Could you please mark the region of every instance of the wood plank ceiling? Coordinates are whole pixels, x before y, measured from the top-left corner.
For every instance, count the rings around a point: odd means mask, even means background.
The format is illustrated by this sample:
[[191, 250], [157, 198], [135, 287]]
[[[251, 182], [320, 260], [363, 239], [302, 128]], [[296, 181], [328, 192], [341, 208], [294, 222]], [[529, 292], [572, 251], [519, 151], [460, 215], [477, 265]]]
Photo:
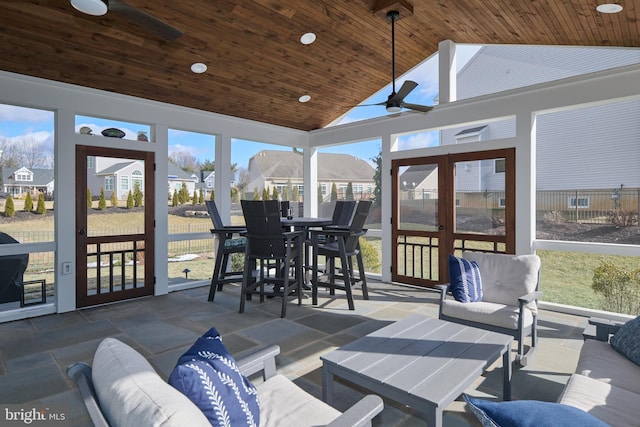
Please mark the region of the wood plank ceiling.
[[[0, 5], [0, 69], [7, 71], [90, 87], [303, 130], [322, 128], [346, 112], [345, 107], [357, 104], [391, 81], [391, 33], [389, 21], [372, 14], [375, 0], [192, 0], [187, 1], [125, 0], [131, 5], [180, 30], [184, 35], [170, 42], [113, 11], [97, 18], [76, 11], [67, 0], [1, 0]], [[413, 67], [437, 51], [439, 41], [450, 39], [457, 43], [610, 46], [640, 47], [640, 3], [636, 0], [620, 1], [625, 10], [616, 14], [599, 14], [594, 8], [605, 0], [413, 0], [413, 14], [402, 18], [396, 23], [396, 66], [398, 75]], [[307, 32], [315, 32], [318, 40], [310, 45], [300, 44], [300, 36]], [[203, 75], [190, 72], [192, 62], [204, 62], [209, 68]], [[297, 98], [305, 94], [311, 95], [311, 102], [300, 103]]]

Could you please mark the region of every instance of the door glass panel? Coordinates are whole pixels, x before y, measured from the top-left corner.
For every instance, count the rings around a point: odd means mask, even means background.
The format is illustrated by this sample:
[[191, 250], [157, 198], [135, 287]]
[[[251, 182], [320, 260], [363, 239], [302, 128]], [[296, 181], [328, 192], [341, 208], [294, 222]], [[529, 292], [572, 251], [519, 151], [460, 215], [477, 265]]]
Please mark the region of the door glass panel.
[[141, 234], [145, 232], [144, 187], [144, 160], [138, 159], [127, 159], [111, 157], [87, 156], [87, 232], [89, 237], [112, 235], [118, 235]]
[[455, 232], [460, 233], [483, 234], [505, 236], [505, 210], [506, 204], [505, 181], [505, 158], [500, 158], [455, 162]]
[[399, 180], [399, 229], [408, 230], [437, 231], [438, 225], [438, 168], [437, 164], [426, 164], [424, 165], [415, 165], [407, 167], [400, 171]]

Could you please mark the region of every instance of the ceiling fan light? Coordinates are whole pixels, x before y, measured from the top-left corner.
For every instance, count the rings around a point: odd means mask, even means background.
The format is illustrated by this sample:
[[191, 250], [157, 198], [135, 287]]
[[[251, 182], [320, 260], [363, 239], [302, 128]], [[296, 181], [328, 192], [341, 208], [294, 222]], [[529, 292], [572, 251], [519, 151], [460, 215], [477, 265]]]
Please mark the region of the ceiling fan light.
[[299, 100], [300, 103], [305, 103], [310, 101], [311, 100], [311, 96], [307, 94], [300, 96], [298, 100]]
[[86, 14], [97, 16], [105, 15], [108, 10], [108, 0], [70, 0], [71, 5], [77, 10]]
[[621, 5], [613, 3], [604, 3], [606, 4], [601, 4], [596, 7], [596, 10], [601, 13], [611, 14], [620, 12], [624, 9]]
[[390, 105], [386, 107], [386, 111], [390, 113], [396, 113], [402, 111], [402, 106]]

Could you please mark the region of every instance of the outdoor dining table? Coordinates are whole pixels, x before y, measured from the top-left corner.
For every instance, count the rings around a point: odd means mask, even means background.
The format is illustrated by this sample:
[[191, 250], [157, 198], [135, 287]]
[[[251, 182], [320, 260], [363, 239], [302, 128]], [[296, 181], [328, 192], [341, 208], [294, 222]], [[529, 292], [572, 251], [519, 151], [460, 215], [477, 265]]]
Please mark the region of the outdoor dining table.
[[[281, 220], [281, 224], [286, 227], [292, 227], [296, 230], [305, 230], [307, 235], [309, 228], [326, 226], [332, 224], [332, 218], [322, 217], [283, 217]], [[304, 268], [305, 274], [303, 286], [305, 290], [311, 289], [307, 282], [306, 271], [313, 267], [309, 263], [310, 259], [309, 248], [311, 246], [310, 239], [306, 237], [304, 247]]]

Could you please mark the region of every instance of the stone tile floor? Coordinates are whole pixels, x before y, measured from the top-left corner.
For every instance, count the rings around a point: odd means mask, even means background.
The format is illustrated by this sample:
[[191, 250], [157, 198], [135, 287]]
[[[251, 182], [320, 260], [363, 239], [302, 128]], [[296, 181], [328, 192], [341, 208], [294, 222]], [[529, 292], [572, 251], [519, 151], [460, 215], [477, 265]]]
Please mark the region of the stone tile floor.
[[[304, 299], [301, 307], [290, 301], [285, 319], [280, 319], [280, 299], [276, 298], [260, 303], [258, 297], [249, 302], [244, 313], [238, 314], [239, 286], [227, 284], [222, 292], [216, 292], [216, 302], [207, 302], [208, 286], [171, 293], [165, 296], [144, 298], [62, 314], [58, 314], [0, 324], [0, 404], [39, 404], [67, 407], [67, 425], [91, 425], [79, 395], [65, 373], [66, 366], [76, 361], [91, 362], [93, 353], [102, 339], [111, 336], [126, 342], [147, 357], [166, 380], [178, 357], [203, 333], [214, 325], [223, 335], [225, 344], [234, 355], [272, 344], [281, 346], [281, 355], [277, 358], [278, 369], [307, 391], [320, 398], [321, 392], [321, 355], [395, 321], [416, 313], [437, 318], [437, 293], [430, 290], [372, 282], [370, 286], [370, 300], [364, 302], [356, 289], [355, 311], [348, 310], [344, 294], [338, 291], [336, 296], [321, 293], [318, 307], [311, 306], [310, 298]], [[532, 399], [555, 401], [576, 365], [586, 318], [542, 310], [539, 317], [539, 348], [527, 368], [514, 368], [512, 390], [514, 399]], [[425, 424], [414, 416], [411, 409], [385, 400], [385, 409], [375, 420], [374, 426], [408, 426]], [[472, 395], [494, 398], [501, 398], [500, 360], [467, 390]], [[466, 411], [464, 403], [459, 400], [447, 407], [444, 419], [444, 427], [481, 425]], [[346, 384], [337, 384], [335, 403], [342, 411], [359, 399], [364, 393]]]

